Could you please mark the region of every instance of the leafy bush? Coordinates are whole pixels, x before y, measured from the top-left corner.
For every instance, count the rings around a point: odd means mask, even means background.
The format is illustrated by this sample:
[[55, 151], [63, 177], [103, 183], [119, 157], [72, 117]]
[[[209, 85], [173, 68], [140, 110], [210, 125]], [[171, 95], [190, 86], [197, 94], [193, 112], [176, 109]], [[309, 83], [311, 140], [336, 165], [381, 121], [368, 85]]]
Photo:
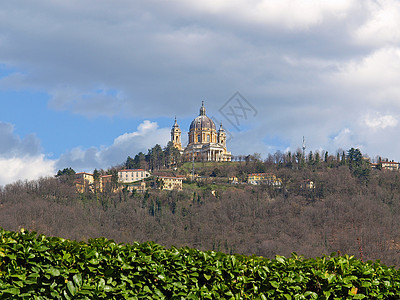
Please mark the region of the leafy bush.
[[272, 260], [254, 256], [230, 255], [212, 251], [203, 252], [195, 249], [185, 248], [178, 249], [174, 247], [167, 249], [152, 242], [124, 245], [102, 238], [90, 240], [86, 243], [41, 235], [23, 230], [17, 233], [0, 229], [0, 298], [45, 299], [189, 299], [214, 299], [218, 298], [233, 299], [361, 299], [396, 299], [400, 293], [400, 282], [399, 273], [395, 268], [382, 265], [378, 262], [363, 262], [352, 257], [333, 254], [327, 257], [311, 259], [305, 259], [294, 254], [289, 258], [278, 256]]

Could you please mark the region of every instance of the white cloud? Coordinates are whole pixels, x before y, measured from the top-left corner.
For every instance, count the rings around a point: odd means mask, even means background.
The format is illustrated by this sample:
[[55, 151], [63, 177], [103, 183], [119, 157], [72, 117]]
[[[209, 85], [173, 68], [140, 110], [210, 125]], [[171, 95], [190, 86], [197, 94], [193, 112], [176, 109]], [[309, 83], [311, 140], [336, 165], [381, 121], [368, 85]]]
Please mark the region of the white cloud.
[[339, 76], [343, 76], [343, 81], [350, 85], [357, 85], [368, 86], [372, 85], [381, 87], [394, 85], [400, 83], [400, 48], [392, 47], [385, 47], [377, 50], [359, 60], [354, 60], [347, 63], [343, 66]]
[[170, 137], [170, 128], [158, 128], [158, 123], [145, 120], [138, 127], [137, 131], [123, 134], [117, 137], [112, 145], [108, 146], [104, 146], [99, 148], [93, 147], [86, 149], [76, 148], [61, 155], [59, 160], [57, 162], [57, 168], [62, 169], [67, 167], [71, 167], [77, 171], [91, 171], [95, 169], [106, 168], [125, 162], [127, 156], [133, 156], [140, 152], [147, 153], [148, 149], [152, 148], [155, 144], [159, 144], [163, 147], [166, 145]]
[[29, 180], [36, 179], [42, 176], [49, 176], [54, 175], [54, 169], [55, 161], [47, 159], [41, 152], [40, 142], [35, 135], [31, 134], [21, 138], [14, 133], [14, 126], [8, 123], [0, 122], [0, 185], [4, 185], [19, 180]]
[[390, 47], [386, 48], [382, 48], [360, 59], [355, 59], [342, 64], [339, 68], [339, 71], [330, 75], [332, 79], [332, 84], [336, 85], [343, 89], [346, 93], [346, 101], [356, 103], [364, 102], [376, 107], [384, 105], [390, 105], [399, 108], [400, 104], [398, 100], [400, 97], [400, 48]]
[[251, 1], [239, 0], [234, 1], [224, 0], [214, 1], [210, 0], [208, 1], [180, 1], [185, 6], [192, 10], [209, 14], [224, 20], [229, 19], [236, 23], [248, 23], [270, 25], [291, 29], [302, 30], [320, 24], [326, 18], [332, 17], [341, 19], [344, 18], [352, 7], [354, 1], [345, 0], [331, 1], [319, 1], [275, 0], [255, 0]]
[[55, 172], [55, 161], [46, 159], [44, 155], [43, 154], [36, 156], [30, 156], [7, 158], [0, 158], [0, 185], [5, 185], [14, 182], [18, 180], [34, 180], [39, 178], [49, 176], [54, 176]]
[[393, 127], [397, 126], [398, 122], [397, 118], [391, 115], [382, 115], [378, 113], [379, 114], [372, 115], [370, 114], [366, 115], [364, 121], [366, 125], [370, 128], [375, 130], [380, 129], [384, 129], [388, 127]]
[[400, 3], [396, 0], [379, 0], [375, 1], [365, 1], [369, 12], [369, 16], [364, 23], [358, 29], [354, 31], [353, 35], [358, 42], [366, 45], [377, 46], [384, 46], [398, 43], [400, 40], [400, 34], [399, 30], [400, 26]]
[[331, 142], [333, 146], [331, 149], [336, 149], [334, 150], [341, 149], [349, 149], [353, 147], [355, 148], [359, 148], [362, 150], [364, 149], [363, 144], [359, 141], [357, 136], [353, 131], [348, 128], [343, 128], [337, 135], [332, 138]]

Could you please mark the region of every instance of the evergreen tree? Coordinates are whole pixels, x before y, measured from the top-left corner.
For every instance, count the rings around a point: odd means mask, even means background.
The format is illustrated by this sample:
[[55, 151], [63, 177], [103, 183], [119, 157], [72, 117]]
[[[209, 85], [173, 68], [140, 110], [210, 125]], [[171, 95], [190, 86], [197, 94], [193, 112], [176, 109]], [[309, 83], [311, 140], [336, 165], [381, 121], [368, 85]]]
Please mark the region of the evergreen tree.
[[315, 161], [314, 163], [316, 167], [319, 167], [320, 163], [320, 156], [319, 152], [316, 152], [315, 155]]
[[314, 165], [314, 160], [312, 151], [311, 150], [308, 156], [308, 165], [310, 166]]
[[137, 166], [134, 160], [135, 159], [133, 159], [129, 156], [128, 156], [126, 161], [125, 164], [125, 168], [128, 169], [133, 169], [137, 168]]
[[75, 175], [76, 173], [71, 167], [69, 168], [65, 168], [61, 171], [62, 170], [58, 170], [56, 177], [67, 175], [68, 176]]
[[134, 162], [135, 168], [143, 169], [147, 169], [148, 168], [146, 160], [146, 156], [143, 152], [139, 152], [136, 156], [135, 154]]
[[93, 172], [94, 186], [94, 191], [97, 192], [97, 191], [100, 187], [100, 173], [96, 168]]

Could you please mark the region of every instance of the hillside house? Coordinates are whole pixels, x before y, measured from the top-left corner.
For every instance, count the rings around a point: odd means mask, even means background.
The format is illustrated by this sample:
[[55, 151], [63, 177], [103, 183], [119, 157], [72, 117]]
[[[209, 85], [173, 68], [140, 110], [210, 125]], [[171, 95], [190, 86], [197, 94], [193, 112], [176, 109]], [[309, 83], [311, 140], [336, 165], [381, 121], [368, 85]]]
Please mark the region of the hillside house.
[[100, 192], [102, 192], [107, 189], [107, 190], [111, 191], [112, 187], [112, 175], [104, 175], [100, 176], [98, 181], [96, 182], [95, 182], [93, 174], [85, 172], [75, 173], [75, 181], [74, 181], [77, 191], [77, 192], [82, 193], [86, 191], [94, 192], [94, 190], [96, 190]]
[[274, 174], [270, 173], [251, 173], [253, 174], [248, 174], [247, 181], [250, 184], [256, 185], [265, 184], [277, 187], [281, 187], [282, 183], [281, 179], [276, 177]]
[[123, 183], [123, 187], [124, 187], [130, 192], [136, 191], [140, 193], [144, 193], [146, 190], [146, 183], [143, 181], [139, 182], [132, 183], [124, 184]]
[[100, 175], [99, 188], [100, 192], [107, 191], [112, 191], [114, 190], [112, 184], [112, 175], [102, 175], [101, 177]]
[[177, 190], [181, 191], [182, 189], [182, 184], [184, 177], [179, 176], [175, 177], [169, 176], [160, 176], [158, 177], [160, 189], [165, 190]]
[[400, 163], [392, 161], [382, 161], [378, 163], [372, 163], [370, 164], [372, 169], [377, 169], [393, 171], [399, 171], [400, 169]]
[[315, 189], [315, 185], [314, 181], [310, 180], [311, 179], [306, 179], [306, 181], [305, 179], [301, 185], [301, 188], [307, 190], [311, 190]]
[[140, 181], [150, 176], [150, 173], [147, 171], [143, 169], [126, 169], [118, 171], [118, 181], [121, 183], [130, 183]]
[[88, 191], [92, 191], [94, 182], [93, 174], [84, 172], [80, 172], [75, 174], [75, 181], [74, 181], [76, 188], [77, 192], [82, 193], [88, 190]]
[[387, 162], [382, 161], [381, 164], [382, 171], [383, 170], [398, 171], [399, 169], [399, 164], [398, 162], [390, 161], [392, 162], [386, 161]]

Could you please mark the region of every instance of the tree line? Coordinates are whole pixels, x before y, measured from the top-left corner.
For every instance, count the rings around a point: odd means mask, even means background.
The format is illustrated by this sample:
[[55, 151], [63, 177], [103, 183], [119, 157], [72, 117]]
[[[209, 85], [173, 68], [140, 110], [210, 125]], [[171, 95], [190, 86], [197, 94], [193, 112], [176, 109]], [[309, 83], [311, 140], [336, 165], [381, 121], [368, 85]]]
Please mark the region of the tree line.
[[170, 142], [163, 148], [158, 144], [148, 150], [147, 154], [140, 152], [133, 158], [129, 156], [128, 157], [124, 165], [125, 168], [130, 169], [137, 169], [158, 170], [173, 167], [179, 167], [181, 163], [181, 156], [179, 150], [174, 147], [172, 142]]

